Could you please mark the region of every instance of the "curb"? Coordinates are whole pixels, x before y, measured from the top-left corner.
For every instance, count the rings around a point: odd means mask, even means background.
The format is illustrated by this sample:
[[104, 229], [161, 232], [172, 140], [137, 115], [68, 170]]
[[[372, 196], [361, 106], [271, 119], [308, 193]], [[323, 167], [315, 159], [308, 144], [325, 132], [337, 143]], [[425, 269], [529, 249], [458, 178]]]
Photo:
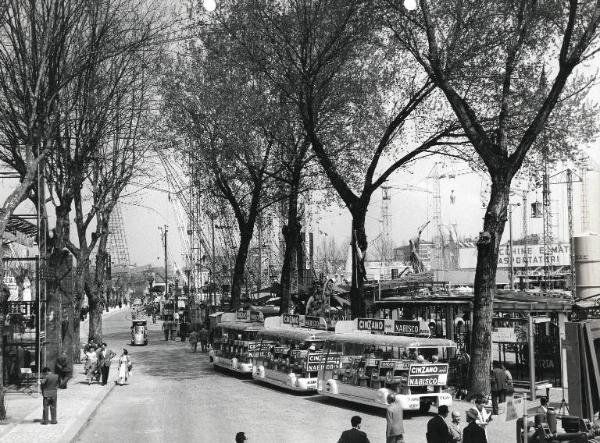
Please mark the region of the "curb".
[[114, 383], [110, 383], [108, 390], [101, 391], [91, 403], [86, 407], [75, 421], [75, 422], [68, 427], [62, 436], [61, 441], [70, 443], [75, 441], [79, 437], [81, 433], [87, 426], [90, 421], [93, 417], [100, 406], [106, 398], [112, 391], [116, 385]]

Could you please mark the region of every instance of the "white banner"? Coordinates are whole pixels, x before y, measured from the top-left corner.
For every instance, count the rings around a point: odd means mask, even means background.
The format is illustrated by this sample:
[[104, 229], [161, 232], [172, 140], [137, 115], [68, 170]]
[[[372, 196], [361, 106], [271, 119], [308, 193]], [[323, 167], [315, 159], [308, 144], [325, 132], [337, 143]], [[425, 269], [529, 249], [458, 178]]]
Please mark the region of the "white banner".
[[[537, 267], [544, 266], [544, 245], [537, 244], [535, 245], [516, 245], [512, 247], [513, 257], [513, 268], [519, 268], [525, 267], [528, 263], [528, 267]], [[570, 245], [563, 243], [553, 244], [550, 248], [550, 253], [547, 258], [550, 266], [570, 266]], [[459, 248], [459, 269], [475, 269], [477, 260], [477, 248]], [[507, 245], [500, 245], [498, 261], [498, 268], [510, 268], [510, 253]]]

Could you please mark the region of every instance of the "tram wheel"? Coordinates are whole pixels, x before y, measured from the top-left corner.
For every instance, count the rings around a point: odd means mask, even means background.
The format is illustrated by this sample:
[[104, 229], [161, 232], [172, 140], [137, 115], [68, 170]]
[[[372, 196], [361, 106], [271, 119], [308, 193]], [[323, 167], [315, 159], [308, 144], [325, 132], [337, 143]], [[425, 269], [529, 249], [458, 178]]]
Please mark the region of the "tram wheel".
[[421, 401], [420, 403], [419, 412], [422, 414], [428, 413], [430, 409], [431, 405], [431, 402], [427, 401]]

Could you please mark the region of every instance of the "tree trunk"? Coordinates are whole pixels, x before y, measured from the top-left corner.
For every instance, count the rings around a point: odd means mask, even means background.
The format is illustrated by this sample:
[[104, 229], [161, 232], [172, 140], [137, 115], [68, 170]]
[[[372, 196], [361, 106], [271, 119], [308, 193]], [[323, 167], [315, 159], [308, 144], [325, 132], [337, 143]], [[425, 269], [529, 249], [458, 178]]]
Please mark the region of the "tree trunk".
[[106, 304], [106, 267], [108, 255], [106, 249], [109, 232], [108, 227], [108, 223], [110, 210], [100, 216], [102, 225], [96, 232], [101, 232], [96, 255], [96, 264], [92, 289], [89, 299], [89, 331], [88, 338], [96, 343], [101, 343], [103, 339], [102, 322], [102, 316], [104, 308]]
[[366, 275], [364, 264], [365, 256], [368, 245], [365, 227], [365, 221], [367, 209], [367, 204], [352, 211], [353, 216], [351, 238], [352, 262], [351, 293], [350, 291], [351, 305], [351, 315], [352, 319], [365, 316], [366, 312], [364, 300], [363, 288]]
[[244, 274], [249, 248], [253, 233], [254, 223], [250, 224], [248, 222], [240, 233], [240, 243], [236, 257], [232, 282], [231, 295], [231, 309], [235, 311], [239, 309], [241, 304], [241, 291], [244, 278]]
[[[48, 258], [48, 267], [51, 271], [51, 278], [47, 286], [48, 305], [50, 313], [47, 323], [47, 335], [46, 358], [52, 363], [62, 350], [71, 350], [73, 346], [72, 326], [73, 314], [72, 304], [73, 290], [73, 280], [72, 257], [65, 247], [70, 235], [70, 203], [56, 207], [56, 220], [53, 239], [48, 243], [51, 248]], [[72, 361], [69, 351], [66, 356]]]
[[81, 251], [78, 258], [75, 273], [75, 284], [73, 300], [73, 308], [72, 327], [73, 331], [72, 354], [72, 358], [74, 362], [79, 362], [81, 339], [81, 331], [80, 327], [81, 319], [81, 310], [82, 304], [85, 294], [85, 290], [89, 277], [89, 253], [85, 253]]
[[298, 220], [298, 191], [297, 187], [292, 186], [288, 200], [287, 224], [283, 229], [283, 235], [285, 243], [285, 248], [280, 281], [281, 285], [281, 298], [280, 313], [287, 313], [289, 309], [291, 294], [291, 275], [293, 271], [293, 263], [298, 248], [301, 226]]
[[470, 398], [478, 394], [487, 395], [490, 391], [491, 349], [491, 335], [493, 312], [493, 304], [496, 292], [496, 275], [500, 243], [507, 218], [510, 190], [510, 181], [503, 178], [492, 177], [492, 183], [490, 199], [484, 218], [484, 230], [480, 235], [477, 245], [478, 251], [478, 257], [474, 285], [473, 320], [471, 342], [471, 356], [470, 377], [471, 383], [469, 393]]

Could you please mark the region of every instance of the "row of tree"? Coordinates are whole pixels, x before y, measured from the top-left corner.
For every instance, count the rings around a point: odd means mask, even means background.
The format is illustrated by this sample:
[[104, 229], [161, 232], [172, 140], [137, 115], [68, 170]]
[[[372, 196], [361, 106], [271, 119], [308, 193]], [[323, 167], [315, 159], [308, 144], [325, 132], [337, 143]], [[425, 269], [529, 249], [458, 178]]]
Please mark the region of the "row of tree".
[[[0, 238], [17, 207], [30, 199], [41, 220], [39, 242], [46, 292], [45, 313], [48, 319], [46, 360], [53, 361], [56, 353], [65, 350], [72, 359], [79, 355], [80, 312], [84, 295], [89, 298], [90, 318], [90, 339], [102, 341], [102, 312], [106, 302], [106, 273], [108, 226], [111, 213], [132, 177], [140, 171], [144, 155], [152, 145], [149, 130], [152, 118], [151, 105], [156, 83], [153, 71], [167, 26], [159, 8], [147, 2], [135, 0], [106, 0], [90, 2], [83, 0], [5, 0], [0, 7], [0, 161], [16, 172], [20, 178], [0, 207]], [[2, 252], [0, 248], [0, 275], [4, 274]], [[1, 329], [4, 321], [0, 318], [0, 341], [3, 336]], [[92, 250], [95, 254], [95, 263], [91, 263]], [[1, 304], [5, 306], [6, 294]]]
[[196, 7], [192, 38], [168, 62], [162, 75], [163, 113], [174, 136], [182, 140], [177, 150], [203, 172], [199, 183], [207, 200], [234, 215], [239, 236], [231, 293], [232, 309], [238, 308], [249, 249], [259, 215], [274, 204], [286, 208], [285, 249], [281, 281], [282, 310], [288, 309], [291, 277], [301, 232], [300, 201], [305, 190], [327, 190], [344, 204], [352, 216], [351, 240], [353, 263], [351, 305], [353, 318], [365, 314], [362, 290], [367, 239], [364, 222], [373, 193], [397, 170], [410, 167], [429, 154], [459, 157], [490, 176], [491, 190], [478, 245], [472, 336], [472, 393], [489, 392], [490, 340], [498, 252], [507, 217], [511, 183], [525, 167], [532, 174], [543, 156], [551, 161], [576, 159], [579, 145], [596, 133], [597, 120], [583, 99], [591, 78], [576, 68], [597, 53], [600, 4], [594, 1], [476, 0], [420, 0], [416, 11], [408, 11], [398, 1], [326, 0], [231, 0], [220, 2], [216, 11], [209, 14]]

